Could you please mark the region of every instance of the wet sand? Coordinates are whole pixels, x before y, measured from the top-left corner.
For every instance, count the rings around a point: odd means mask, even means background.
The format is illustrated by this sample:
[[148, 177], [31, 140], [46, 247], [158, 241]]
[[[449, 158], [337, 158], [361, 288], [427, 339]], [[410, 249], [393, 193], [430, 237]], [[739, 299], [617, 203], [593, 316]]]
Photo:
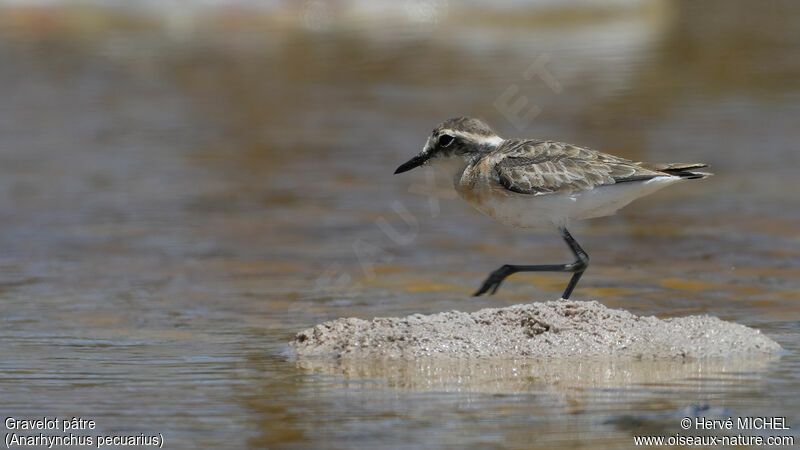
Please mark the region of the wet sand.
[[781, 348], [777, 343], [754, 329], [706, 315], [662, 319], [652, 316], [637, 316], [627, 311], [608, 308], [595, 301], [562, 300], [539, 303], [521, 304], [503, 308], [486, 308], [473, 313], [452, 311], [429, 315], [416, 314], [400, 318], [376, 318], [370, 321], [356, 318], [344, 318], [326, 322], [298, 333], [291, 345], [299, 357], [370, 358], [409, 359], [428, 357], [471, 358], [537, 358], [611, 357], [623, 359], [710, 358], [777, 353]]

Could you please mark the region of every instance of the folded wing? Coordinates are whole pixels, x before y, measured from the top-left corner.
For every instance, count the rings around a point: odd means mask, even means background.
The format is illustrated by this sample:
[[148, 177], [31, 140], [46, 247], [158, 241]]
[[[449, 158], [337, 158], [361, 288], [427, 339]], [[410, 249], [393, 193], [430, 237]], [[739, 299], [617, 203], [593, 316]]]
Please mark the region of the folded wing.
[[647, 165], [611, 155], [559, 142], [527, 140], [507, 140], [493, 155], [497, 161], [494, 168], [500, 184], [510, 191], [523, 194], [573, 193], [590, 189], [599, 186], [636, 181], [647, 180], [660, 176], [703, 177], [705, 173], [691, 171], [705, 164], [679, 164]]

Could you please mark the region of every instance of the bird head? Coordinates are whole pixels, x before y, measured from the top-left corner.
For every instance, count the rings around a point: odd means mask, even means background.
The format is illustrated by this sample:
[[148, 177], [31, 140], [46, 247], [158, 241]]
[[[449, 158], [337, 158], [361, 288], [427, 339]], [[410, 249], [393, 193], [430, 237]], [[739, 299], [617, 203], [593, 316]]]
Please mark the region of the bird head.
[[474, 158], [491, 151], [504, 141], [488, 125], [478, 119], [462, 117], [458, 117], [446, 121], [437, 126], [427, 140], [422, 151], [405, 163], [399, 166], [394, 173], [399, 174], [420, 166], [429, 164], [444, 167], [464, 167]]

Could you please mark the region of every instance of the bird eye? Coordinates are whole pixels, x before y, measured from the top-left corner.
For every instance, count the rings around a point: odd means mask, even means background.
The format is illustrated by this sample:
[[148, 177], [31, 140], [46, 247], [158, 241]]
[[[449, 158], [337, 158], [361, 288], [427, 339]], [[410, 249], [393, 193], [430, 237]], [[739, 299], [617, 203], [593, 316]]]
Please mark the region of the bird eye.
[[443, 134], [439, 139], [438, 143], [440, 147], [447, 147], [452, 144], [454, 140], [454, 136], [446, 134]]

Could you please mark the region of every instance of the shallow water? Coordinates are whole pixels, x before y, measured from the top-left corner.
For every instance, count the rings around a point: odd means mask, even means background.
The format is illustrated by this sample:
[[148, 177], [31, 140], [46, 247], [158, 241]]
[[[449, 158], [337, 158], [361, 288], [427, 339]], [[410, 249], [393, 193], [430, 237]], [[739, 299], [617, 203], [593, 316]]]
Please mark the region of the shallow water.
[[[687, 433], [677, 423], [683, 416], [783, 416], [792, 428], [800, 427], [800, 409], [793, 399], [800, 386], [800, 180], [797, 176], [800, 105], [800, 7], [779, 1], [757, 11], [727, 2], [661, 2], [639, 9], [549, 11], [514, 6], [486, 13], [475, 8], [419, 9], [362, 16], [326, 9], [309, 9], [200, 12], [159, 21], [147, 11], [6, 8], [0, 16], [0, 246], [0, 290], [4, 312], [0, 326], [0, 410], [4, 417], [71, 416], [94, 418], [103, 434], [162, 433], [168, 447], [524, 447], [629, 446], [633, 435]], [[446, 180], [422, 170], [392, 177], [393, 170], [421, 148], [431, 128], [445, 118], [459, 114], [481, 116], [503, 135], [560, 139], [640, 160], [710, 162], [717, 176], [661, 191], [611, 217], [576, 225], [572, 231], [593, 261], [573, 297], [658, 316], [710, 314], [758, 328], [785, 347], [777, 360], [676, 363], [667, 367], [600, 365], [555, 373], [605, 374], [559, 380], [537, 375], [533, 362], [497, 362], [486, 379], [480, 362], [453, 368], [422, 361], [406, 368], [379, 363], [316, 366], [291, 359], [286, 344], [298, 330], [341, 316], [370, 317], [494, 307], [558, 297], [567, 279], [555, 274], [513, 276], [494, 297], [469, 297], [487, 273], [503, 263], [548, 263], [566, 260], [568, 253], [554, 233], [512, 231], [471, 210], [453, 195]], [[540, 112], [530, 121], [502, 106], [521, 96]]]

